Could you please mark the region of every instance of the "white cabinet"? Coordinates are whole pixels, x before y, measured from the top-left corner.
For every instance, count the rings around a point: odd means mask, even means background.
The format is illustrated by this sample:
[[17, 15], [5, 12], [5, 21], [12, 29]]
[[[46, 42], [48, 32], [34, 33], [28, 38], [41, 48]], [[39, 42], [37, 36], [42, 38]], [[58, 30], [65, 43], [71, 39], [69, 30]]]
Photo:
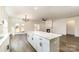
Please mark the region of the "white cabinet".
[[42, 39], [41, 41], [40, 39], [42, 38], [38, 38], [37, 41], [37, 51], [41, 52], [43, 47]]
[[26, 35], [28, 35], [28, 39], [27, 37], [29, 43], [34, 47], [32, 48], [36, 48], [34, 49], [38, 52], [55, 52], [59, 51], [59, 37], [51, 39], [51, 40], [36, 34], [32, 33]]
[[6, 38], [6, 40], [1, 44], [0, 48], [0, 52], [9, 52], [9, 38], [10, 37]]
[[27, 39], [30, 44], [32, 44], [32, 38], [33, 40], [32, 35], [33, 34], [28, 33], [27, 35]]
[[34, 47], [36, 51], [41, 52], [46, 52], [50, 51], [49, 46], [50, 48], [49, 43], [49, 41], [48, 40], [37, 35], [34, 35], [30, 36], [29, 34], [28, 41], [33, 47], [33, 49]]
[[35, 35], [33, 35], [32, 38], [33, 47], [36, 49], [36, 52], [38, 47], [37, 46], [38, 41], [38, 37]]
[[37, 35], [34, 36], [37, 36], [33, 38], [36, 38], [36, 43], [35, 41], [36, 47], [36, 51], [42, 52], [46, 51], [45, 52], [49, 51], [49, 41], [48, 40]]
[[42, 38], [42, 51], [45, 52], [50, 52], [50, 41], [44, 38]]

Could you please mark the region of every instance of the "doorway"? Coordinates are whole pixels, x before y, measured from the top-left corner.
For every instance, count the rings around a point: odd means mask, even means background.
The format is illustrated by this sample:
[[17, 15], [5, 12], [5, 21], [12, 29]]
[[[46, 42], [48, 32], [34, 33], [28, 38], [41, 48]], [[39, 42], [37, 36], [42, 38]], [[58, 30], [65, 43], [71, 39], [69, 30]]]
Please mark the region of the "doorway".
[[66, 26], [66, 34], [69, 35], [74, 35], [75, 37], [75, 20], [68, 20]]

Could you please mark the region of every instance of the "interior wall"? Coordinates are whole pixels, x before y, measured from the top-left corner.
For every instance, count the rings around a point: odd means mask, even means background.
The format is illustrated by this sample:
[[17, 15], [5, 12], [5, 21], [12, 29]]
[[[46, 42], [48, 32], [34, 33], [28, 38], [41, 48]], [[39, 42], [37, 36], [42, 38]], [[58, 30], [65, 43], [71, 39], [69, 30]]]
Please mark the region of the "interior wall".
[[[73, 34], [77, 37], [79, 37], [79, 16], [77, 16], [68, 18], [68, 19], [73, 21], [70, 22], [70, 26], [72, 26], [68, 29], [71, 29], [69, 33], [69, 34]], [[73, 19], [74, 20], [72, 20], [72, 19]]]
[[78, 37], [79, 37], [79, 17], [76, 17], [76, 21], [75, 32], [75, 36]]
[[67, 33], [66, 31], [67, 34], [75, 35], [75, 20], [74, 20], [71, 19], [67, 21], [67, 26], [66, 24], [67, 31], [66, 29]]
[[53, 21], [53, 33], [58, 33], [59, 34], [66, 35], [66, 19], [61, 19]]
[[[68, 34], [72, 34], [73, 36], [73, 34], [77, 37], [79, 37], [79, 16], [74, 16], [76, 17], [72, 17], [61, 19], [55, 20], [53, 23], [53, 33], [57, 33], [65, 35]], [[67, 25], [66, 25], [68, 20], [74, 20], [74, 21], [70, 21], [68, 28], [67, 30]], [[75, 23], [73, 22], [75, 21]]]

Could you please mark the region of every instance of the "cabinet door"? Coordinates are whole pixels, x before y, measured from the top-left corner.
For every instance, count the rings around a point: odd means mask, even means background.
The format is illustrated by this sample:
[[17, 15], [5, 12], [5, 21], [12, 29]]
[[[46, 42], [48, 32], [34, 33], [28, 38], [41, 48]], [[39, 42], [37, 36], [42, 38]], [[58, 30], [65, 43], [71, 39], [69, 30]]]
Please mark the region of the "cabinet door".
[[36, 40], [35, 47], [38, 52], [49, 52], [50, 50], [49, 40], [44, 38], [37, 35], [35, 36]]
[[42, 52], [43, 46], [43, 41], [42, 43], [43, 40], [40, 36], [37, 41], [37, 50], [38, 52]]
[[43, 48], [42, 46], [42, 52], [50, 52], [50, 41], [47, 39], [43, 38], [42, 44]]
[[27, 34], [27, 38], [28, 42], [32, 45], [32, 41], [33, 37], [32, 39], [32, 34]]
[[33, 46], [36, 50], [36, 52], [38, 47], [37, 46], [38, 40], [38, 36], [37, 35], [33, 35], [33, 41], [32, 39], [33, 43]]
[[27, 33], [27, 41], [30, 42], [30, 38], [31, 38], [29, 33], [28, 35]]
[[0, 51], [3, 52], [9, 52], [9, 38], [7, 38], [0, 47]]
[[36, 43], [37, 38], [36, 35], [29, 34], [27, 35], [28, 39], [27, 37], [29, 43], [33, 46], [33, 49], [34, 47], [37, 51], [36, 46], [37, 41]]

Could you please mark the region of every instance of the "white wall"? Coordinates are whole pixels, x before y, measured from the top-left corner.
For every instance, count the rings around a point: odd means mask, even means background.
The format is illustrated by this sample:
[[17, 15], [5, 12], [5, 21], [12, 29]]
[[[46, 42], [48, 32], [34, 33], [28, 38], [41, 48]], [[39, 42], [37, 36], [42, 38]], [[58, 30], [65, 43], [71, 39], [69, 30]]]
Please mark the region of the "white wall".
[[69, 19], [67, 22], [67, 26], [66, 24], [67, 31], [66, 29], [67, 32], [65, 33], [73, 35], [75, 34], [75, 20]]
[[[63, 35], [67, 34], [71, 34], [77, 36], [75, 37], [79, 37], [79, 16], [75, 16], [77, 17], [64, 18], [65, 19], [59, 19], [55, 21], [53, 21], [53, 32], [56, 33], [63, 34]], [[69, 26], [67, 28], [67, 21], [70, 21], [68, 20], [73, 20], [68, 24]]]
[[79, 37], [79, 17], [76, 17], [76, 21], [75, 32], [75, 36]]
[[53, 21], [53, 33], [56, 33], [66, 35], [66, 19], [58, 19], [60, 20]]
[[79, 37], [79, 16], [74, 16], [76, 17], [71, 17], [67, 19], [72, 20], [70, 24], [69, 30], [69, 34], [73, 34], [77, 37]]

